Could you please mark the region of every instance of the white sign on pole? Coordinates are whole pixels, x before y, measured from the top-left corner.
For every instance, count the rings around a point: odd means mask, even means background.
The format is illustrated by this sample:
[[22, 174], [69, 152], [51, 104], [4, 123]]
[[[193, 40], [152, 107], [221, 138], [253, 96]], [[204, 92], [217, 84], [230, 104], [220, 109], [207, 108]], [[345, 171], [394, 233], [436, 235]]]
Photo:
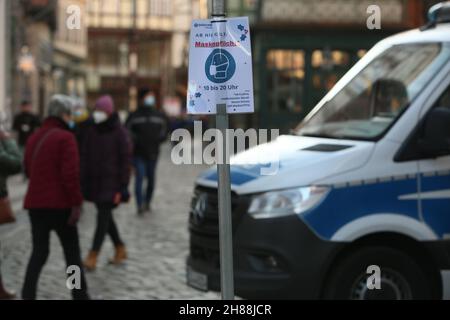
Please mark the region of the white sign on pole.
[[250, 113], [254, 111], [252, 60], [249, 21], [247, 17], [225, 18], [221, 20], [194, 20], [191, 28], [189, 62], [189, 78], [187, 102], [187, 109], [189, 114], [215, 114], [217, 104], [227, 104], [227, 113]]

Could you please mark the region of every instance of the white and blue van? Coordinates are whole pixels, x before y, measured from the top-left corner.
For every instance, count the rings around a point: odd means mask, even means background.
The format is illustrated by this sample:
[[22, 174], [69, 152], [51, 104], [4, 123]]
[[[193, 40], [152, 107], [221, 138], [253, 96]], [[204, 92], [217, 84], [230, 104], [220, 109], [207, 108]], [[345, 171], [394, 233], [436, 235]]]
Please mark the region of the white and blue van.
[[[347, 73], [293, 132], [235, 156], [231, 164], [234, 259], [236, 294], [244, 298], [329, 299], [438, 299], [450, 297], [450, 7], [448, 3], [434, 7], [430, 13], [430, 23], [426, 27], [397, 35], [381, 41]], [[220, 290], [217, 185], [217, 170], [213, 168], [201, 174], [197, 181], [190, 214], [190, 253], [187, 260], [188, 284], [206, 290]], [[279, 153], [279, 169], [276, 175], [260, 175], [257, 166], [241, 165], [241, 159], [260, 159], [272, 153]], [[367, 286], [367, 279], [378, 266], [380, 272], [380, 289]]]

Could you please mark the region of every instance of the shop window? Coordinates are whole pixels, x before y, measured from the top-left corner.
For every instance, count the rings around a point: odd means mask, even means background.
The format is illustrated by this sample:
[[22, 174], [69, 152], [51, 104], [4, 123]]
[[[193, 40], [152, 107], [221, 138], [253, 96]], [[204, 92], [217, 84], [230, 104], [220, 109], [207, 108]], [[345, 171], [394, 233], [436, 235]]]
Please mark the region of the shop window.
[[331, 69], [337, 66], [348, 66], [350, 62], [350, 54], [347, 52], [336, 50], [314, 50], [312, 56], [312, 65], [314, 68]]
[[161, 64], [161, 57], [163, 53], [162, 47], [164, 42], [156, 41], [151, 42], [147, 41], [148, 42], [141, 42], [139, 45], [139, 70], [144, 71], [147, 73], [158, 74], [160, 70]]
[[319, 102], [328, 91], [332, 89], [337, 82], [351, 66], [351, 54], [345, 51], [325, 49], [323, 50], [314, 50], [311, 57], [312, 73], [311, 77], [312, 85], [312, 90], [310, 93], [310, 107], [312, 107]]
[[358, 50], [357, 55], [358, 58], [360, 59], [366, 55], [367, 54], [367, 50], [360, 49], [362, 50]]
[[96, 65], [99, 67], [117, 68], [120, 62], [119, 51], [117, 47], [117, 41], [113, 38], [105, 38], [101, 39], [98, 39], [94, 42], [89, 42], [89, 61], [90, 65]]
[[303, 110], [302, 101], [304, 89], [305, 69], [305, 53], [301, 50], [293, 50], [275, 49], [269, 51], [267, 55], [268, 83], [268, 105], [272, 112], [287, 111], [300, 114]]

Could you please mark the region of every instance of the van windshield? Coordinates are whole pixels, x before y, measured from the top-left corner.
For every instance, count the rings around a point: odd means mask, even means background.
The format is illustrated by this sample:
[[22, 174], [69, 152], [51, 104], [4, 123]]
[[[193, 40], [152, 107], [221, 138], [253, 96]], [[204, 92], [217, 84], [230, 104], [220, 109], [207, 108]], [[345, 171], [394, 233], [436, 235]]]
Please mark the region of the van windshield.
[[298, 135], [342, 139], [374, 140], [379, 139], [419, 94], [426, 85], [443, 66], [450, 61], [450, 48], [439, 43], [415, 43], [392, 46], [374, 59], [333, 97], [323, 103], [322, 107], [305, 119], [299, 126], [296, 131]]

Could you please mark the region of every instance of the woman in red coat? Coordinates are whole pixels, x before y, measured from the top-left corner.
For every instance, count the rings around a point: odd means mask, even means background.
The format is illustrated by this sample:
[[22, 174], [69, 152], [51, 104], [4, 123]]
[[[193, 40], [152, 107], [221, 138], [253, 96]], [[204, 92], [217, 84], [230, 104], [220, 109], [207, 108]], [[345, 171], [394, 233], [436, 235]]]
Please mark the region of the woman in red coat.
[[73, 102], [71, 98], [61, 95], [55, 95], [49, 103], [49, 117], [44, 121], [43, 126], [30, 137], [26, 146], [24, 163], [25, 171], [29, 178], [29, 185], [25, 200], [24, 207], [29, 210], [31, 225], [33, 248], [27, 269], [22, 294], [23, 299], [35, 299], [39, 275], [49, 255], [49, 248], [50, 232], [55, 231], [59, 238], [63, 248], [67, 266], [79, 266], [81, 287], [72, 290], [73, 299], [89, 299], [88, 293], [81, 260], [78, 232], [76, 224], [80, 215], [82, 200], [80, 184], [80, 167], [77, 143], [74, 135], [70, 130], [69, 126], [72, 122], [71, 117]]

